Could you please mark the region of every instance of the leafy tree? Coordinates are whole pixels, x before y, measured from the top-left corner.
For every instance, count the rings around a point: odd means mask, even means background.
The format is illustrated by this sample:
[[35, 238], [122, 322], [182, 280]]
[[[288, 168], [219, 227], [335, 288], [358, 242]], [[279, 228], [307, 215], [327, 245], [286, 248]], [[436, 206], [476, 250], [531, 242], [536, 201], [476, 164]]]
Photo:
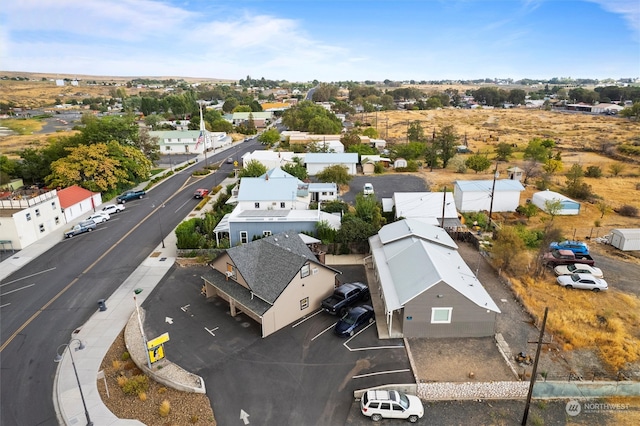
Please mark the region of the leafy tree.
[[238, 105], [238, 100], [232, 97], [228, 97], [225, 101], [222, 107], [222, 110], [226, 113], [231, 113]]
[[372, 224], [353, 214], [345, 214], [342, 219], [341, 226], [336, 238], [338, 242], [345, 243], [364, 243], [368, 241], [368, 238], [375, 234], [377, 231]]
[[352, 153], [357, 153], [361, 155], [374, 155], [378, 154], [378, 151], [374, 148], [367, 144], [355, 144], [357, 145], [352, 145], [348, 147], [345, 151], [345, 152]]
[[555, 199], [551, 200], [545, 200], [544, 205], [544, 211], [551, 216], [551, 222], [555, 218], [562, 209], [562, 201], [560, 200]]
[[311, 99], [315, 102], [327, 102], [332, 99], [336, 98], [338, 94], [338, 87], [332, 84], [323, 83], [316, 87]]
[[258, 141], [265, 145], [271, 147], [280, 141], [280, 134], [276, 128], [272, 128], [265, 131], [258, 137]]
[[299, 179], [303, 181], [307, 179], [308, 175], [307, 170], [302, 164], [301, 160], [298, 156], [293, 158], [293, 163], [287, 163], [281, 168], [286, 172]]
[[496, 159], [498, 161], [507, 161], [512, 157], [513, 153], [513, 148], [510, 144], [503, 142], [502, 142], [497, 145], [495, 149]]
[[149, 131], [145, 128], [140, 128], [138, 134], [135, 138], [132, 145], [140, 150], [147, 159], [153, 161], [157, 161], [160, 157], [159, 138], [150, 136]]
[[435, 143], [438, 147], [440, 151], [439, 156], [442, 162], [442, 167], [446, 168], [449, 161], [456, 153], [456, 147], [459, 137], [456, 133], [452, 125], [448, 125], [440, 129], [435, 139]]
[[20, 152], [21, 161], [19, 163], [19, 171], [18, 173], [26, 183], [30, 183], [32, 184], [40, 182], [44, 182], [45, 178], [50, 172], [50, 164], [43, 152], [32, 148], [27, 148]]
[[425, 143], [415, 142], [411, 142], [404, 144], [398, 144], [393, 147], [393, 153], [396, 158], [403, 158], [407, 160], [414, 160], [420, 158], [424, 155], [426, 147]]
[[491, 166], [491, 162], [485, 154], [481, 154], [477, 153], [479, 154], [474, 154], [467, 158], [465, 165], [469, 168], [477, 173], [487, 170]]
[[150, 175], [153, 163], [140, 149], [130, 146], [124, 146], [114, 141], [107, 144], [110, 158], [118, 162], [122, 170], [127, 174], [127, 178], [118, 182], [118, 187], [127, 187], [132, 184], [138, 183], [147, 180]]
[[516, 211], [520, 214], [524, 215], [527, 219], [528, 220], [532, 217], [536, 215], [538, 212], [538, 208], [535, 204], [531, 203], [526, 203], [525, 205], [521, 205], [517, 207]]
[[578, 164], [574, 164], [566, 174], [566, 191], [569, 196], [581, 199], [585, 199], [591, 196], [591, 187], [587, 184], [583, 182], [584, 173], [581, 166]]
[[329, 117], [316, 116], [309, 121], [308, 130], [309, 132], [317, 134], [338, 134], [341, 129], [341, 125], [336, 122]]
[[622, 109], [619, 114], [623, 117], [630, 118], [640, 119], [640, 102], [634, 102], [632, 106]]
[[236, 113], [237, 112], [252, 112], [252, 110], [250, 106], [248, 105], [239, 105], [235, 107], [232, 112]]
[[368, 127], [362, 131], [362, 135], [370, 138], [375, 139], [379, 137], [378, 133], [376, 129], [372, 127]]
[[323, 220], [316, 223], [316, 228], [317, 238], [321, 240], [323, 244], [330, 244], [334, 243], [336, 239], [337, 231], [330, 226], [328, 222]]
[[267, 168], [263, 164], [256, 160], [251, 160], [245, 164], [243, 169], [238, 176], [242, 177], [259, 177], [267, 172]]
[[525, 103], [526, 93], [524, 90], [520, 89], [512, 89], [509, 93], [507, 100], [512, 103], [516, 105], [521, 105]]
[[547, 160], [553, 157], [552, 149], [555, 145], [554, 141], [547, 139], [534, 138], [530, 141], [525, 149], [523, 158], [526, 160], [533, 160], [543, 164]]
[[[333, 134], [339, 134], [342, 129], [342, 123], [333, 113], [328, 111], [320, 105], [317, 105], [310, 101], [303, 101], [283, 112], [282, 123], [291, 130], [308, 131], [316, 133]], [[316, 120], [312, 123], [315, 118]]]
[[71, 143], [73, 145], [83, 144], [87, 145], [97, 143], [107, 143], [114, 140], [124, 145], [132, 145], [138, 138], [139, 127], [136, 122], [136, 118], [132, 115], [118, 116], [108, 116], [99, 118], [91, 114], [84, 114], [81, 119], [82, 126], [78, 134], [70, 137]]
[[615, 177], [616, 177], [624, 170], [625, 166], [624, 164], [620, 163], [611, 163], [609, 166], [609, 172]]
[[15, 161], [10, 159], [6, 156], [0, 154], [0, 184], [6, 184], [11, 181], [11, 177], [15, 175], [17, 168], [18, 170], [18, 165]]
[[145, 115], [144, 121], [147, 126], [151, 127], [152, 130], [155, 130], [159, 123], [164, 118], [157, 114], [152, 114], [150, 115]]
[[413, 121], [409, 126], [407, 132], [407, 137], [408, 141], [413, 142], [425, 142], [426, 138], [424, 130], [420, 122], [418, 121]]
[[214, 121], [211, 125], [211, 131], [216, 132], [221, 132], [232, 133], [233, 131], [233, 124], [223, 119], [219, 119]]
[[491, 250], [492, 257], [497, 267], [511, 273], [522, 273], [522, 253], [526, 251], [525, 244], [514, 227], [510, 226], [505, 226], [497, 232], [496, 237]]
[[543, 169], [547, 174], [552, 175], [557, 172], [561, 171], [563, 167], [562, 161], [553, 158], [546, 160], [543, 166]]
[[380, 229], [383, 224], [383, 219], [380, 206], [376, 198], [371, 196], [365, 196], [361, 192], [356, 195], [355, 212], [357, 216], [366, 222], [371, 224], [376, 232]]
[[106, 192], [116, 189], [120, 183], [127, 180], [127, 172], [120, 167], [119, 161], [110, 157], [107, 144], [97, 143], [91, 146], [83, 145], [69, 149], [69, 155], [54, 161], [51, 165], [51, 173], [46, 179], [49, 185], [55, 187], [67, 187], [73, 185], [78, 185], [93, 192]]
[[331, 182], [335, 183], [339, 185], [348, 185], [352, 177], [348, 172], [347, 166], [338, 165], [334, 165], [325, 168], [315, 176], [321, 182]]
[[596, 206], [597, 206], [598, 211], [601, 213], [601, 219], [603, 218], [605, 214], [611, 210], [611, 209], [608, 204], [603, 201], [599, 201]]
[[343, 135], [340, 139], [341, 142], [344, 146], [345, 150], [347, 150], [351, 147], [356, 145], [360, 145], [361, 141], [360, 137], [357, 132], [358, 131], [352, 130]]
[[585, 173], [585, 177], [599, 178], [602, 177], [602, 169], [598, 166], [588, 166], [586, 171]]

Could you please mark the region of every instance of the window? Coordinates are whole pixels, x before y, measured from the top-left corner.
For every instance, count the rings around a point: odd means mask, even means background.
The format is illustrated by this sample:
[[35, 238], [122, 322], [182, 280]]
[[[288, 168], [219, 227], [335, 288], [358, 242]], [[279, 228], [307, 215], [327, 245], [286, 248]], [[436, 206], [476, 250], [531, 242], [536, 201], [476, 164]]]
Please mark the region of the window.
[[245, 231], [241, 231], [240, 234], [240, 241], [242, 244], [246, 244], [248, 241], [248, 233]]
[[309, 306], [309, 297], [306, 297], [300, 301], [300, 309], [303, 310], [308, 308]]
[[52, 202], [51, 205], [53, 210], [56, 210], [56, 206], [55, 202]]
[[26, 220], [29, 221], [31, 220], [31, 215], [30, 213], [26, 213]]
[[432, 308], [431, 323], [435, 324], [440, 323], [451, 323], [451, 318], [452, 308]]
[[267, 231], [263, 231], [263, 237], [267, 237], [272, 235], [272, 232], [268, 230]]
[[40, 215], [40, 211], [39, 209], [35, 209], [36, 218], [37, 217], [41, 216]]
[[55, 224], [58, 225], [60, 221], [59, 222], [59, 218], [57, 215], [54, 220], [55, 220]]
[[401, 406], [397, 404], [393, 404], [393, 406], [392, 406], [394, 411], [404, 411], [404, 410]]
[[227, 263], [227, 265], [226, 269], [227, 269], [226, 273], [227, 277], [233, 278], [235, 281], [237, 276], [236, 271], [236, 269], [234, 265]]
[[45, 228], [43, 224], [40, 224], [39, 227], [39, 229], [41, 233], [45, 232]]
[[168, 151], [172, 150], [171, 149], [171, 147], [169, 146], [165, 146], [165, 150]]
[[326, 192], [322, 192], [322, 195], [325, 196], [329, 193]]
[[304, 278], [310, 275], [310, 266], [308, 262], [307, 264], [303, 265], [300, 271], [301, 273], [301, 278]]
[[286, 204], [284, 203], [286, 202], [281, 202], [280, 204], [280, 208], [283, 208], [284, 209]]
[[260, 203], [259, 202], [255, 202], [257, 203], [254, 203], [254, 207], [257, 209], [261, 208], [260, 207]]
[[390, 403], [381, 403], [380, 405], [380, 409], [383, 410], [390, 410]]

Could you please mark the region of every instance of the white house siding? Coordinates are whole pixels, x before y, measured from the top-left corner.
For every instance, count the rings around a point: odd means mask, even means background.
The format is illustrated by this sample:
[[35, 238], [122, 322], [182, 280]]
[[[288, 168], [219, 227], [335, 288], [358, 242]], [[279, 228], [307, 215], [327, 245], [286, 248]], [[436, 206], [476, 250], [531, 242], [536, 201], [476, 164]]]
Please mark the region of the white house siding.
[[[446, 283], [440, 282], [405, 304], [403, 316], [403, 331], [404, 337], [411, 338], [473, 337], [493, 336], [495, 332], [496, 313], [481, 307], [472, 302]], [[452, 308], [451, 323], [445, 324], [431, 324], [432, 307], [443, 307]]]
[[[496, 182], [496, 187], [494, 191], [494, 195], [493, 206], [491, 203], [491, 194], [492, 184], [485, 184], [476, 190], [462, 189], [460, 185], [467, 184], [472, 181], [457, 181], [454, 186], [454, 199], [456, 208], [461, 212], [477, 212], [481, 211], [504, 212], [511, 212], [515, 211], [519, 204], [521, 191], [525, 188], [517, 181], [507, 179]], [[513, 185], [514, 190], [510, 190], [508, 186], [505, 189], [505, 185]]]
[[102, 204], [101, 194], [95, 194], [94, 196], [81, 201], [73, 205], [68, 207], [64, 210], [64, 214], [66, 222], [70, 222], [77, 218], [81, 217], [85, 214], [93, 213], [95, 211], [95, 207]]

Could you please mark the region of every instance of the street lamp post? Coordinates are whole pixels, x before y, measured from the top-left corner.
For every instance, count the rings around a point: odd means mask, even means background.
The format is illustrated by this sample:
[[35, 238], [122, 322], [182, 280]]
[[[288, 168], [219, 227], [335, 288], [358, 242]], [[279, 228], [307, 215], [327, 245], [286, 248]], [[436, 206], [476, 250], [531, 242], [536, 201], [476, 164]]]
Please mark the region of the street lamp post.
[[[90, 418], [87, 408], [78, 374], [72, 353], [74, 351], [69, 350], [69, 354], [71, 358], [72, 365], [75, 375], [80, 394], [84, 409], [87, 422], [87, 426], [93, 426], [93, 423]], [[83, 350], [85, 347], [81, 340], [73, 338], [68, 344], [63, 344], [58, 347], [56, 352], [56, 356], [53, 361], [58, 363], [63, 360], [63, 354], [60, 354], [60, 349], [64, 347], [71, 349], [71, 344], [75, 341], [80, 344], [73, 350], [75, 351], [79, 350]]]

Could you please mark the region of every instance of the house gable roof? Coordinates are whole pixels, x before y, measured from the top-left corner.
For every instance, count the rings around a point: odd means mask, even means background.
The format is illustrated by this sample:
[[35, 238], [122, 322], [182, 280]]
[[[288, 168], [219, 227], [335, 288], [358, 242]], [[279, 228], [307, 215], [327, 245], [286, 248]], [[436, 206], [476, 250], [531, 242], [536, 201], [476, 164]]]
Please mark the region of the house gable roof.
[[381, 228], [378, 234], [382, 243], [387, 244], [392, 242], [410, 237], [414, 237], [420, 239], [439, 245], [443, 245], [457, 250], [457, 245], [445, 230], [439, 227], [434, 226], [415, 219], [405, 219], [394, 222]]
[[[493, 180], [473, 180], [465, 181], [459, 180], [454, 183], [459, 189], [465, 192], [485, 192], [490, 194], [492, 190], [494, 182]], [[520, 181], [509, 179], [503, 179], [499, 180], [495, 180], [495, 187], [494, 191], [498, 192], [505, 191], [523, 191], [525, 189]]]
[[315, 256], [296, 233], [280, 233], [246, 244], [228, 249], [227, 253], [245, 280], [251, 291], [257, 296], [268, 303], [273, 304], [282, 292], [296, 275], [307, 261], [312, 261], [320, 267], [334, 270], [319, 263]]
[[[268, 173], [257, 178], [241, 178], [240, 185], [237, 197], [238, 201], [268, 201], [277, 200], [281, 201], [294, 200], [299, 196], [306, 196], [305, 192], [308, 191], [308, 185], [302, 182], [298, 179], [292, 176], [288, 178], [283, 175], [279, 177], [269, 178]], [[281, 169], [273, 169], [270, 171], [274, 172]]]
[[78, 203], [84, 200], [91, 198], [93, 194], [92, 192], [77, 185], [72, 186], [56, 191], [60, 202], [60, 206], [65, 209]]

